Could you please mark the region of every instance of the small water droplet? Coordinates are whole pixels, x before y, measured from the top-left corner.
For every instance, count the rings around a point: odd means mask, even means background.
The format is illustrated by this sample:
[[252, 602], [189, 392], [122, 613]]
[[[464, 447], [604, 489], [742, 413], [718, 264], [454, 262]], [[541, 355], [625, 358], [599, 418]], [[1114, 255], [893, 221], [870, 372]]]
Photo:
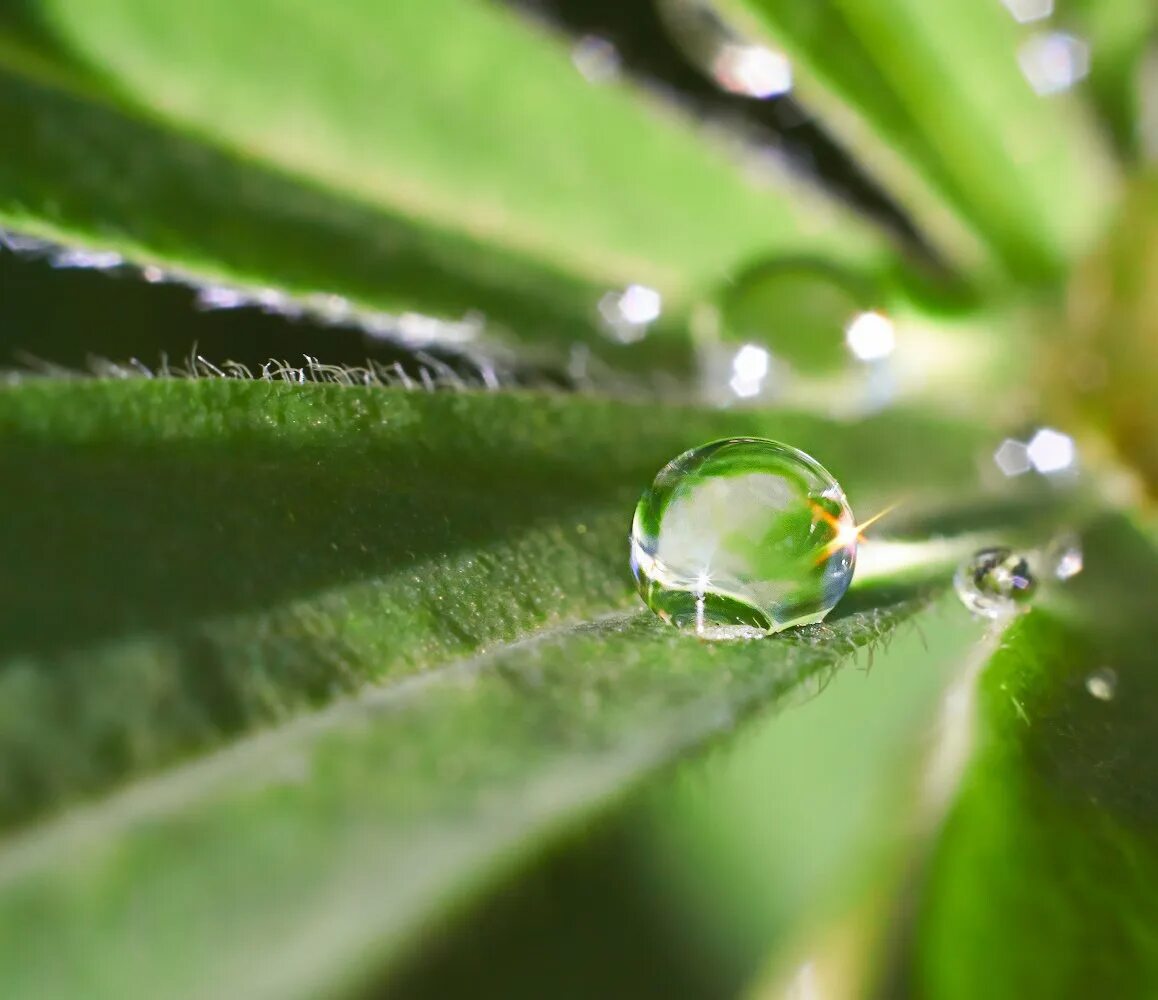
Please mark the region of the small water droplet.
[[1109, 667], [1102, 667], [1092, 673], [1086, 678], [1085, 685], [1089, 694], [1101, 701], [1110, 701], [1115, 697], [1118, 680], [1116, 671]]
[[821, 622], [848, 588], [854, 571], [858, 532], [848, 501], [833, 476], [809, 455], [787, 445], [760, 438], [736, 438], [714, 442], [686, 452], [667, 464], [638, 502], [632, 527], [631, 564], [642, 599], [660, 618], [682, 629], [710, 639], [754, 638], [792, 626]]
[[1084, 557], [1080, 538], [1074, 534], [1066, 534], [1053, 541], [1046, 554], [1046, 561], [1050, 571], [1059, 581], [1067, 581], [1081, 573], [1084, 567]]
[[1002, 0], [1005, 6], [1016, 21], [1020, 23], [1028, 23], [1049, 18], [1054, 12], [1054, 0]]
[[690, 61], [724, 90], [733, 94], [762, 100], [785, 95], [791, 91], [793, 83], [791, 63], [784, 53], [746, 38], [725, 19], [710, 0], [657, 0], [657, 8], [661, 19], [673, 41]]
[[994, 452], [993, 459], [999, 470], [1007, 477], [1013, 477], [1027, 473], [1031, 468], [1026, 443], [1007, 437]]
[[636, 343], [645, 337], [651, 324], [659, 318], [662, 312], [662, 295], [654, 289], [640, 284], [631, 284], [621, 292], [614, 291], [606, 293], [598, 302], [598, 310], [604, 322], [604, 328], [611, 338], [624, 344]]
[[979, 550], [958, 568], [954, 581], [956, 591], [960, 599], [971, 612], [989, 618], [996, 619], [1010, 614], [1032, 597], [1037, 588], [1037, 580], [1025, 555], [1003, 546]]
[[582, 76], [590, 82], [597, 84], [606, 83], [618, 77], [621, 70], [621, 58], [616, 46], [606, 39], [591, 35], [585, 35], [574, 44], [571, 54], [573, 63]]
[[1027, 458], [1037, 472], [1044, 475], [1052, 475], [1073, 469], [1077, 460], [1077, 451], [1073, 438], [1054, 429], [1045, 427], [1036, 432], [1026, 447]]

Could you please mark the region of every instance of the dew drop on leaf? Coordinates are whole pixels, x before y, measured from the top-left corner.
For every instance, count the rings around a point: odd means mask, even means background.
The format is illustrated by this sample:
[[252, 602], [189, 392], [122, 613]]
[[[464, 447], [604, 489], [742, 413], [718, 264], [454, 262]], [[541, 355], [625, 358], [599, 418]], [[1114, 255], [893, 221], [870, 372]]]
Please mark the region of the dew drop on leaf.
[[954, 581], [956, 592], [967, 608], [975, 614], [994, 619], [1006, 616], [1014, 612], [1032, 597], [1037, 588], [1037, 581], [1026, 555], [1004, 547], [994, 547], [978, 551], [958, 568]]
[[847, 589], [853, 575], [857, 546], [857, 527], [843, 491], [832, 475], [812, 457], [788, 445], [761, 438], [732, 438], [694, 448], [666, 464], [636, 507], [631, 536], [631, 564], [642, 599], [660, 618], [678, 628], [709, 639], [753, 638], [790, 627], [822, 621]]

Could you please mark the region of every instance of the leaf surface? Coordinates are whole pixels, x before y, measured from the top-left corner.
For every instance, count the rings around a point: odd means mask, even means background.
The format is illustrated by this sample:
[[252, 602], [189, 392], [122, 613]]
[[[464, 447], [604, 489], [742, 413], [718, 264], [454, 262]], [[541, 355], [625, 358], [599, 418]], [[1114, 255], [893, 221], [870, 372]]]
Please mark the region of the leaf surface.
[[319, 295], [345, 296], [370, 326], [413, 338], [394, 316], [415, 310], [450, 319], [482, 314], [489, 346], [514, 338], [558, 361], [576, 341], [588, 343], [624, 367], [655, 367], [659, 349], [616, 346], [600, 334], [597, 304], [605, 292], [639, 282], [660, 292], [673, 335], [688, 304], [752, 255], [813, 254], [875, 271], [893, 256], [882, 237], [847, 211], [782, 174], [757, 171], [674, 112], [625, 83], [594, 87], [573, 66], [563, 42], [499, 6], [474, 0], [433, 0], [419, 4], [346, 3], [322, 8], [291, 0], [238, 4], [219, 0], [177, 7], [154, 0], [30, 0], [0, 16], [0, 120], [8, 153], [0, 162], [0, 221], [12, 228], [169, 268], [196, 281], [276, 290], [281, 308], [307, 306], [324, 315], [347, 308]]
[[1020, 67], [1031, 31], [1018, 25], [1001, 4], [951, 0], [934, 4], [918, 0], [729, 0], [727, 6], [789, 53], [797, 71], [798, 90], [865, 165], [874, 170], [949, 257], [990, 277], [1003, 269], [1025, 280], [1057, 279], [1066, 264], [1098, 235], [1113, 201], [1114, 171], [1081, 105], [1066, 94], [1036, 95]]
[[1152, 661], [1156, 637], [1152, 598], [1158, 579], [1158, 561], [1152, 539], [1121, 517], [1096, 522], [1085, 537], [1085, 570], [1063, 597], [1033, 611], [1013, 627], [981, 677], [977, 696], [977, 749], [935, 850], [920, 898], [910, 973], [920, 995], [938, 999], [988, 994], [997, 997], [1149, 996], [1158, 986], [1158, 911], [1154, 889], [1158, 875], [1158, 788], [1152, 724], [1158, 701]]
[[[83, 981], [92, 997], [159, 990], [171, 996], [305, 994], [360, 974], [395, 954], [418, 926], [559, 827], [609, 800], [655, 769], [886, 635], [925, 604], [919, 589], [860, 590], [826, 628], [757, 643], [713, 646], [675, 634], [633, 608], [625, 538], [634, 498], [662, 463], [687, 446], [737, 432], [771, 434], [819, 453], [859, 504], [874, 505], [909, 481], [932, 495], [973, 478], [975, 430], [892, 412], [838, 432], [828, 422], [785, 414], [720, 414], [522, 393], [414, 393], [218, 381], [29, 382], [0, 394], [5, 492], [2, 546], [21, 573], [4, 575], [0, 687], [4, 820], [21, 827], [0, 851], [0, 968], [16, 994], [54, 996]], [[873, 441], [898, 445], [869, 459]]]

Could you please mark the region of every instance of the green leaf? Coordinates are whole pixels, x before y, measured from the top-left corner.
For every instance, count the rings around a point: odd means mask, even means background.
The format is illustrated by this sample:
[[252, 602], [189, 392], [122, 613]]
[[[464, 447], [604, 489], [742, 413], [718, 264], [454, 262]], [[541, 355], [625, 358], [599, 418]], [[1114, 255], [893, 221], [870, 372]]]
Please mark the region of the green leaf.
[[1039, 99], [1019, 71], [1016, 47], [1027, 37], [1000, 3], [965, 0], [767, 0], [726, 0], [726, 8], [742, 14], [747, 25], [769, 37], [793, 57], [797, 90], [864, 165], [876, 172], [946, 255], [974, 271], [991, 275], [1002, 269], [1028, 280], [1056, 279], [1067, 263], [1097, 236], [1113, 199], [1114, 171], [1083, 110], [1064, 94]]
[[[625, 537], [636, 498], [662, 464], [687, 447], [730, 434], [763, 432], [813, 451], [841, 478], [857, 510], [878, 510], [907, 482], [928, 498], [972, 476], [974, 432], [946, 422], [887, 415], [838, 433], [826, 421], [789, 415], [724, 414], [522, 394], [442, 394], [213, 380], [186, 382], [141, 380], [116, 383], [28, 383], [0, 395], [5, 495], [0, 535], [20, 578], [9, 577], [0, 610], [0, 653], [7, 664], [3, 738], [10, 740], [0, 813], [11, 820], [129, 772], [326, 699], [369, 680], [395, 679], [550, 626], [633, 605]], [[900, 449], [865, 462], [866, 442], [892, 439]], [[45, 717], [72, 735], [64, 744], [42, 728]]]
[[800, 932], [858, 905], [877, 885], [895, 880], [905, 867], [930, 805], [924, 782], [940, 701], [982, 643], [986, 626], [968, 614], [954, 594], [948, 593], [861, 662], [859, 670], [846, 669], [812, 686], [810, 701], [752, 724], [717, 752], [683, 765], [669, 781], [653, 782], [632, 821], [653, 881], [664, 889], [669, 908], [689, 923], [688, 938], [709, 944], [750, 981], [770, 956], [776, 966], [791, 958]]
[[1074, 27], [1090, 46], [1090, 91], [1103, 123], [1107, 126], [1120, 149], [1128, 155], [1152, 156], [1153, 150], [1147, 148], [1154, 140], [1143, 135], [1146, 95], [1153, 87], [1153, 68], [1146, 69], [1154, 60], [1154, 46], [1158, 38], [1158, 9], [1148, 0], [1061, 0], [1059, 13], [1066, 24]]
[[[3, 819], [26, 828], [0, 850], [0, 973], [15, 995], [62, 996], [84, 981], [87, 995], [301, 995], [363, 973], [393, 954], [423, 921], [496, 873], [554, 828], [616, 795], [648, 772], [887, 633], [922, 606], [923, 598], [868, 590], [848, 600], [827, 633], [800, 633], [763, 643], [708, 647], [654, 624], [631, 597], [625, 535], [635, 497], [661, 464], [684, 447], [732, 432], [769, 433], [816, 452], [867, 510], [910, 482], [932, 495], [973, 477], [975, 431], [894, 412], [838, 433], [826, 422], [792, 415], [703, 413], [529, 394], [427, 394], [214, 380], [27, 383], [0, 394], [4, 495], [0, 537], [12, 566], [0, 606], [0, 757]], [[257, 729], [237, 746], [189, 759]], [[872, 441], [896, 444], [867, 461]]]
[[1085, 534], [1085, 570], [1064, 597], [1016, 622], [982, 676], [977, 698], [977, 749], [931, 861], [921, 896], [909, 971], [918, 994], [937, 1000], [956, 997], [1028, 997], [1149, 996], [1158, 991], [1158, 785], [1153, 722], [1158, 703], [1153, 657], [1158, 630], [1153, 612], [1153, 594], [1158, 583], [1158, 556], [1150, 539], [1123, 519], [1108, 517]]
[[173, 5], [155, 0], [32, 0], [0, 16], [0, 121], [7, 152], [0, 162], [0, 220], [9, 227], [175, 269], [195, 280], [275, 288], [299, 303], [313, 293], [341, 294], [365, 310], [418, 311], [454, 319], [469, 311], [485, 313], [491, 342], [513, 335], [562, 357], [573, 342], [587, 340], [622, 364], [655, 367], [659, 349], [614, 347], [598, 331], [596, 303], [606, 290], [639, 281], [663, 293], [671, 333], [693, 298], [751, 255], [812, 254], [874, 269], [892, 255], [881, 238], [848, 212], [783, 176], [756, 178], [735, 153], [705, 139], [690, 122], [624, 83], [593, 87], [574, 69], [564, 44], [497, 5], [468, 0], [391, 5], [362, 0], [332, 10], [284, 0]]

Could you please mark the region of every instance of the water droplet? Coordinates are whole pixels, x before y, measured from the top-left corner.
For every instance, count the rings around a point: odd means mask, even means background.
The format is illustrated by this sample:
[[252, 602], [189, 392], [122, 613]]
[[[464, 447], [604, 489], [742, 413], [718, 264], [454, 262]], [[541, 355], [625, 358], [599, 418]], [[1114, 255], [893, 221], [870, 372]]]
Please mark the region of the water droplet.
[[1067, 581], [1081, 573], [1084, 567], [1084, 559], [1080, 538], [1073, 534], [1066, 534], [1054, 541], [1050, 546], [1046, 555], [1046, 561], [1050, 571], [1059, 581]]
[[621, 70], [621, 57], [616, 47], [608, 40], [592, 35], [585, 35], [574, 44], [571, 54], [573, 63], [582, 76], [590, 82], [597, 84], [606, 83], [618, 77]]
[[1027, 458], [1037, 472], [1046, 475], [1067, 471], [1074, 467], [1077, 457], [1076, 447], [1072, 437], [1050, 428], [1039, 429], [1028, 443], [1026, 450]]
[[622, 292], [608, 292], [599, 301], [598, 310], [604, 322], [605, 330], [613, 339], [625, 344], [637, 342], [645, 337], [649, 328], [662, 314], [662, 296], [658, 291], [640, 284], [628, 285]]
[[858, 530], [845, 495], [832, 475], [809, 455], [784, 444], [760, 438], [736, 438], [714, 442], [686, 452], [667, 464], [638, 502], [632, 527], [631, 563], [642, 599], [659, 617], [677, 627], [711, 639], [753, 638], [793, 626], [822, 621], [847, 589], [854, 571]]
[[1085, 685], [1088, 692], [1094, 697], [1102, 701], [1111, 701], [1115, 696], [1118, 679], [1115, 671], [1108, 667], [1102, 667], [1092, 673], [1086, 678]]
[[1032, 597], [1037, 587], [1037, 581], [1026, 556], [1003, 546], [978, 551], [958, 568], [954, 581], [956, 592], [967, 608], [975, 614], [994, 619], [1009, 615]]
[[757, 99], [766, 99], [790, 93], [793, 83], [791, 63], [784, 53], [747, 39], [721, 16], [715, 5], [707, 0], [657, 0], [657, 8], [663, 23], [672, 39], [688, 59], [722, 88], [730, 93]]
[[1020, 23], [1028, 23], [1049, 18], [1054, 13], [1054, 0], [1002, 0], [1005, 6], [1016, 21]]
[[1026, 443], [1007, 437], [994, 452], [993, 458], [995, 463], [1001, 472], [1007, 477], [1012, 477], [1024, 474], [1030, 470], [1031, 466]]

